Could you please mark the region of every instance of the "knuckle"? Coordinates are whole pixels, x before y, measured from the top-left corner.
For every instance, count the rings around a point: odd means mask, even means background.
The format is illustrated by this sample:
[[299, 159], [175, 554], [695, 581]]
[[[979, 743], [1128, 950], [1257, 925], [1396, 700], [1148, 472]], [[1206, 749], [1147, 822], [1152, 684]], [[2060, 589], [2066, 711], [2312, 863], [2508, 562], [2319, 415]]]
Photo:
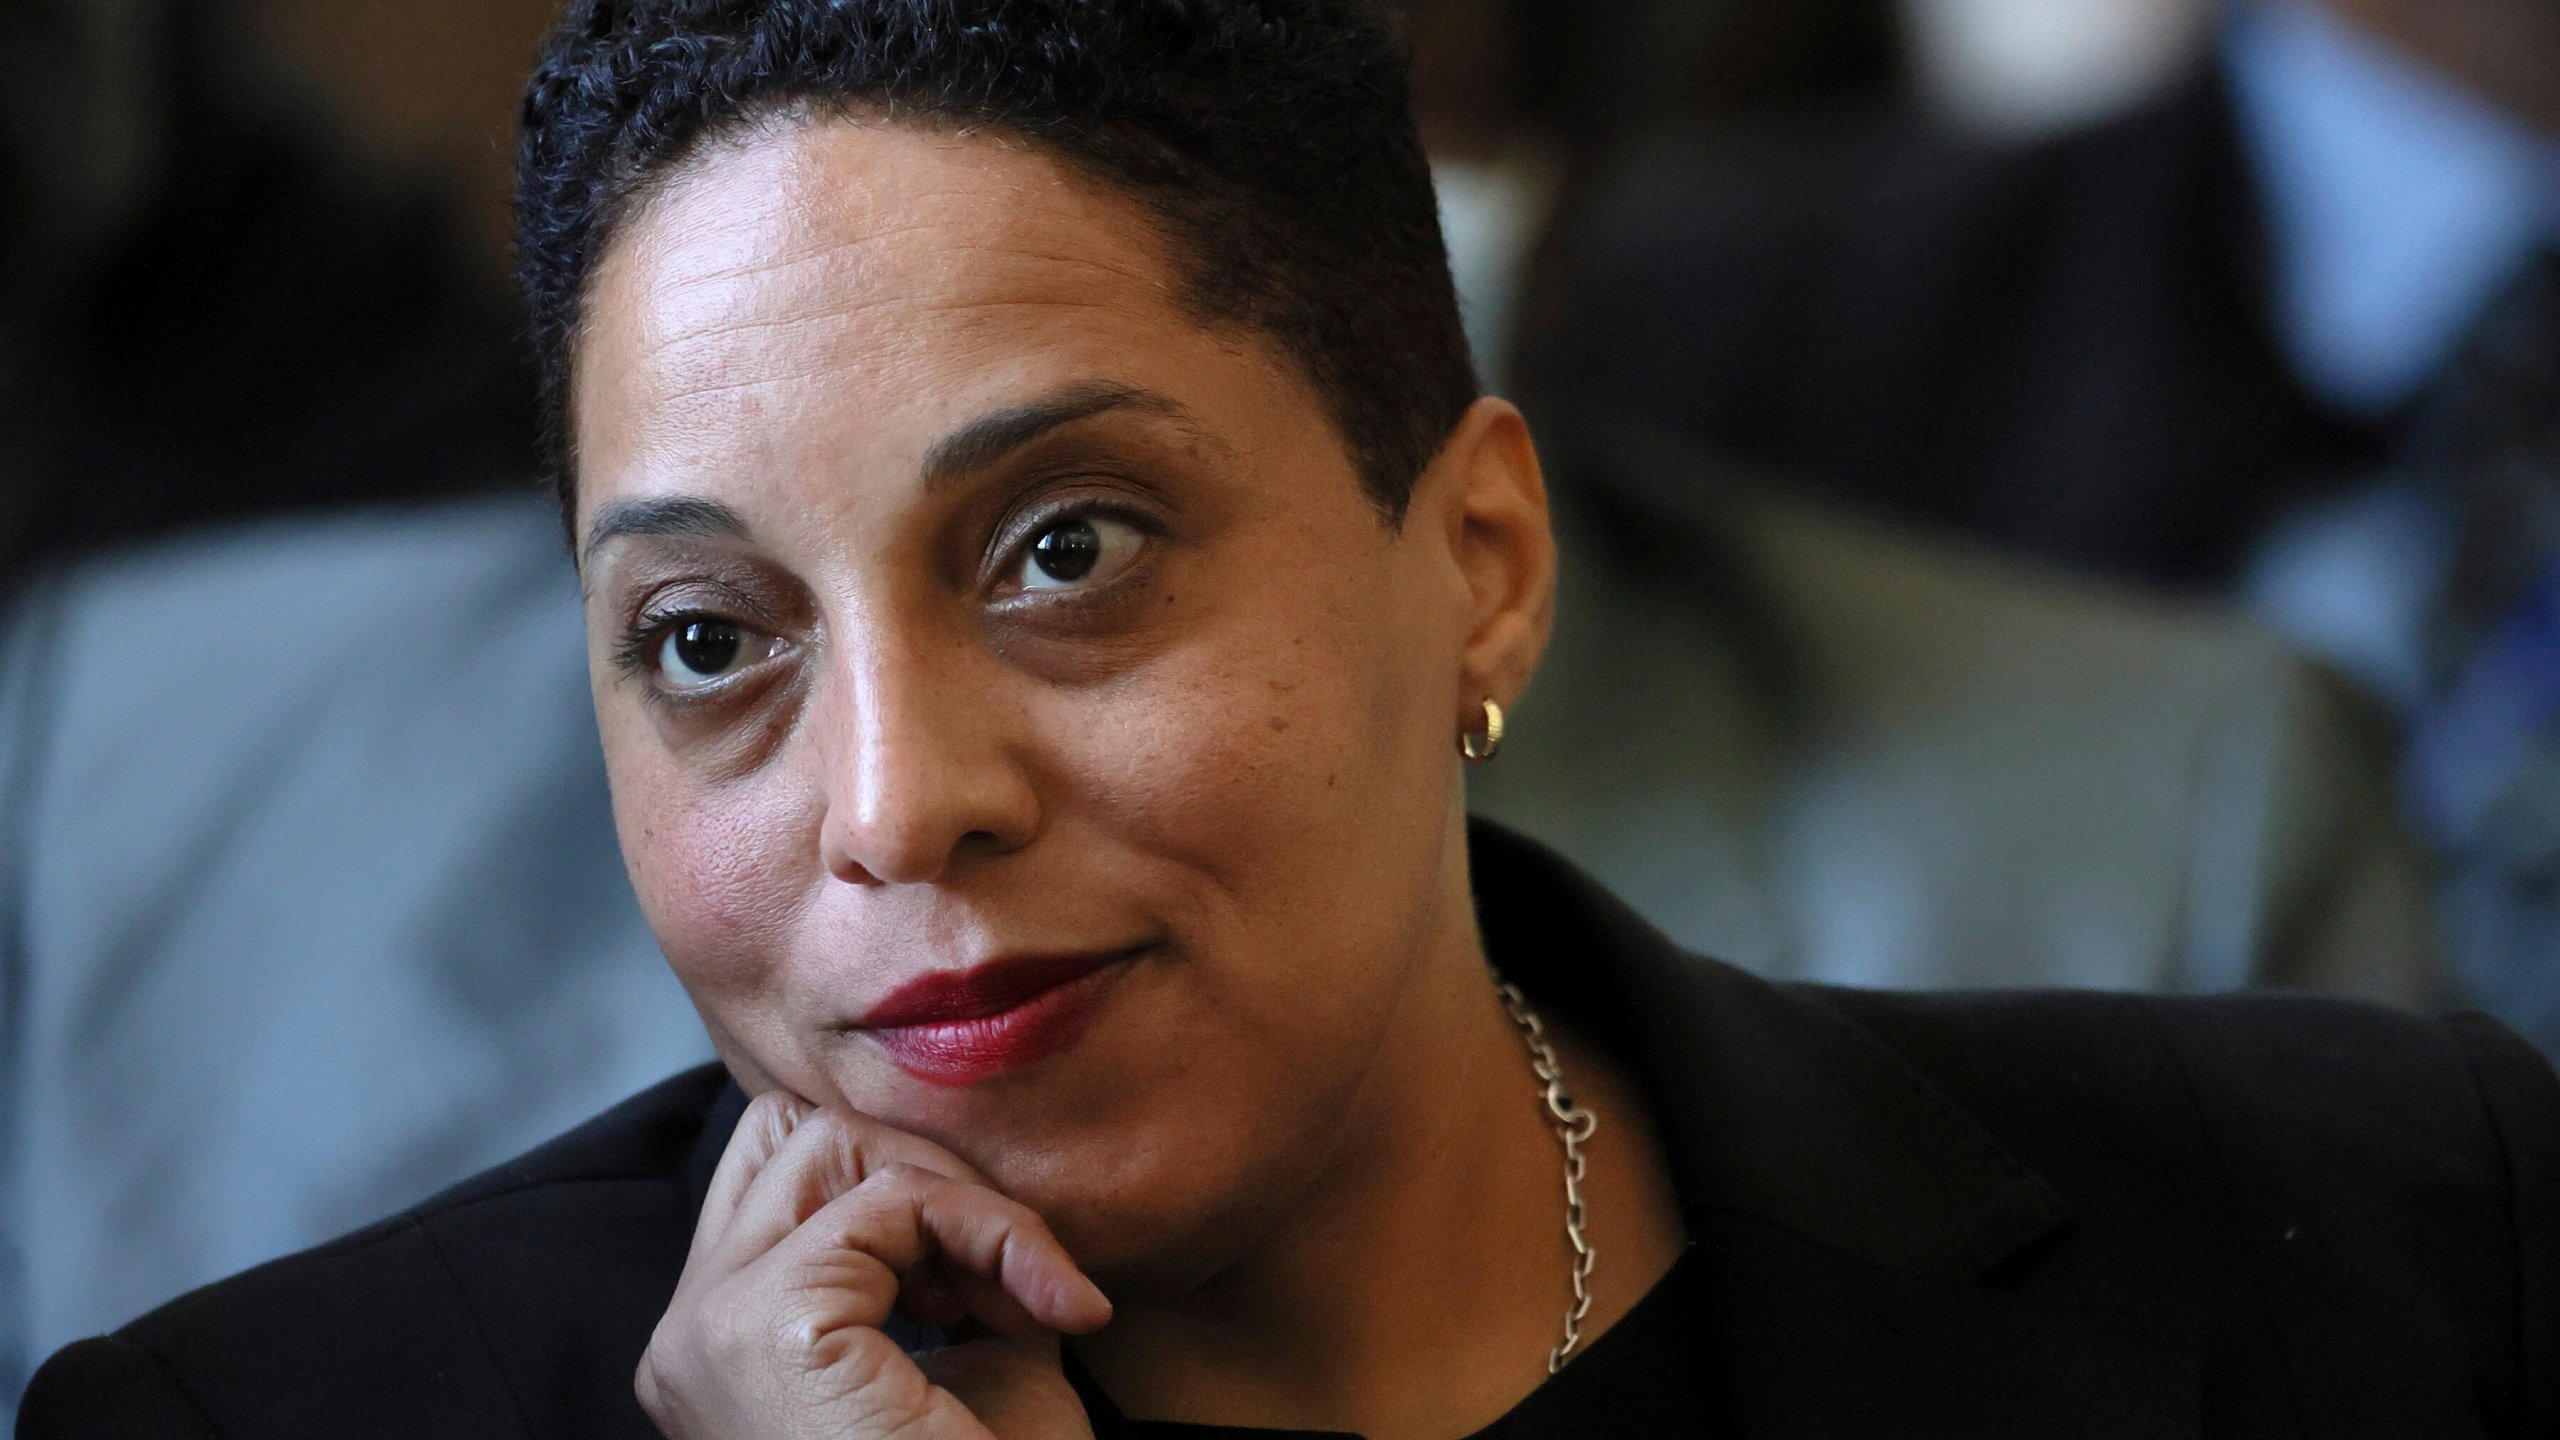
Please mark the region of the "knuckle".
[[1045, 1218], [1038, 1212], [1010, 1197], [995, 1195], [1003, 1214], [1016, 1232], [1033, 1242], [1054, 1243], [1054, 1236]]
[[828, 1143], [842, 1142], [850, 1138], [849, 1126], [840, 1111], [823, 1108], [812, 1108], [797, 1118], [795, 1132], [813, 1142]]
[[779, 1150], [805, 1120], [808, 1107], [788, 1092], [778, 1090], [765, 1092], [750, 1102], [734, 1134], [742, 1139], [753, 1137], [767, 1153]]
[[[804, 1260], [794, 1277], [790, 1324], [803, 1327], [814, 1324], [821, 1328], [853, 1324], [871, 1326], [885, 1321], [895, 1308], [900, 1290], [900, 1280], [887, 1262], [867, 1251], [849, 1246], [828, 1248]], [[805, 1329], [794, 1332], [805, 1345], [811, 1332]]]
[[1055, 1246], [1046, 1235], [1017, 1227], [1000, 1237], [996, 1251], [996, 1267], [999, 1273], [1010, 1275], [1016, 1274], [1045, 1256], [1045, 1252]]
[[903, 1210], [921, 1213], [926, 1197], [940, 1178], [911, 1164], [897, 1162], [875, 1166], [851, 1193], [857, 1196], [848, 1219], [860, 1216], [862, 1225], [876, 1224], [882, 1214]]
[[885, 1163], [875, 1168], [866, 1183], [878, 1183], [882, 1188], [911, 1193], [921, 1192], [939, 1178], [915, 1163], [901, 1160]]
[[1038, 1213], [1017, 1201], [993, 1191], [979, 1191], [970, 1197], [977, 1205], [974, 1228], [999, 1239], [1008, 1258], [1019, 1248], [1039, 1248], [1056, 1244], [1046, 1223]]
[[833, 1327], [811, 1334], [805, 1352], [856, 1389], [867, 1388], [907, 1361], [906, 1353], [879, 1328], [855, 1325]]
[[786, 1128], [797, 1124], [811, 1107], [788, 1091], [777, 1089], [763, 1092], [751, 1100], [747, 1108], [747, 1113], [758, 1118], [780, 1122]]
[[703, 1388], [698, 1382], [704, 1375], [721, 1373], [704, 1368], [702, 1352], [694, 1348], [689, 1325], [675, 1316], [661, 1320], [633, 1373], [633, 1394], [645, 1414], [669, 1437], [681, 1434], [681, 1421], [690, 1399], [698, 1399]]
[[715, 1367], [731, 1367], [761, 1349], [771, 1328], [769, 1308], [760, 1297], [740, 1287], [729, 1287], [709, 1298], [690, 1316], [681, 1353], [702, 1357]]
[[811, 1298], [779, 1320], [770, 1342], [777, 1354], [788, 1357], [784, 1373], [827, 1376], [829, 1387], [843, 1393], [862, 1391], [910, 1366], [902, 1348], [875, 1323], [879, 1316], [854, 1312], [865, 1307], [844, 1305], [843, 1297]]
[[699, 1308], [680, 1305], [664, 1313], [654, 1328], [643, 1357], [644, 1368], [655, 1374], [678, 1362], [678, 1357], [700, 1353], [703, 1339]]
[[836, 1123], [826, 1111], [820, 1110], [798, 1117], [784, 1142], [784, 1154], [795, 1157], [823, 1155], [836, 1146], [838, 1139]]
[[859, 1150], [842, 1121], [826, 1110], [812, 1110], [801, 1119], [777, 1159], [778, 1177], [789, 1188], [794, 1221], [802, 1221], [860, 1181]]

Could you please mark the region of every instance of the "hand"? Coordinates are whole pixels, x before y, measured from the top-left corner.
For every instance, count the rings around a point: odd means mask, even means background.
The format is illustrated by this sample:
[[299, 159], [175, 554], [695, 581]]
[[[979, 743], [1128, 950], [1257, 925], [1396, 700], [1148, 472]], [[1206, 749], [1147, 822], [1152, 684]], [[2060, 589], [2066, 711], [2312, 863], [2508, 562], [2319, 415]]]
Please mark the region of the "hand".
[[[634, 1380], [641, 1406], [671, 1440], [747, 1440], [898, 1435], [903, 1440], [1089, 1440], [1091, 1428], [1059, 1365], [1058, 1333], [1089, 1333], [1108, 1321], [1111, 1308], [1035, 1213], [999, 1194], [971, 1168], [932, 1143], [855, 1115], [820, 1109], [776, 1092], [750, 1104], [715, 1173], [675, 1297], [657, 1327]], [[914, 1361], [880, 1330], [894, 1309], [927, 1326], [966, 1326], [974, 1338]]]

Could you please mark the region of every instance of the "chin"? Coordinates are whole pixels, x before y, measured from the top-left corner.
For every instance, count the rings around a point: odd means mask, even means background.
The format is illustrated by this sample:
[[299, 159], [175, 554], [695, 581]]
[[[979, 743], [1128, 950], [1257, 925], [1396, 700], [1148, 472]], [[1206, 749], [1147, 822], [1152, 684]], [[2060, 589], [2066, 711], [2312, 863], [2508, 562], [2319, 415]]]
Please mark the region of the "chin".
[[1037, 1125], [949, 1136], [942, 1142], [985, 1174], [997, 1188], [1042, 1215], [1080, 1265], [1117, 1300], [1187, 1294], [1210, 1282], [1261, 1243], [1303, 1197], [1319, 1171], [1323, 1146], [1296, 1144], [1267, 1125], [1237, 1125], [1225, 1116], [1186, 1114], [1147, 1120], [1125, 1115], [1106, 1120], [1087, 1111], [1081, 1124]]
[[1153, 1177], [1129, 1176], [1126, 1185], [1074, 1183], [1032, 1186], [1033, 1194], [1016, 1194], [1042, 1215], [1086, 1272], [1118, 1303], [1168, 1298], [1200, 1290], [1255, 1248], [1255, 1238], [1267, 1230], [1271, 1218], [1260, 1207], [1240, 1203], [1237, 1193], [1206, 1194], [1194, 1173], [1178, 1190], [1146, 1182]]

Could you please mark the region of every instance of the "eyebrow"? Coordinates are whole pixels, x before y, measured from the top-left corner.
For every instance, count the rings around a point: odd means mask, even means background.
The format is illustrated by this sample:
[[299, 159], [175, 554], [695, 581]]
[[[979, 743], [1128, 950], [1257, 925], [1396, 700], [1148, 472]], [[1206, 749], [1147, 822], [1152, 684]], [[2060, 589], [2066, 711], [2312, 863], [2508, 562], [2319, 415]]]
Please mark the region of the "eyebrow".
[[[1097, 381], [1075, 384], [1035, 401], [989, 413], [967, 423], [936, 441], [927, 451], [919, 470], [928, 491], [947, 487], [1057, 429], [1113, 411], [1132, 410], [1155, 414], [1198, 430], [1188, 407], [1165, 395], [1123, 382]], [[748, 540], [751, 532], [742, 516], [726, 504], [698, 497], [683, 496], [617, 500], [598, 510], [579, 554], [580, 569], [590, 566], [608, 543], [620, 538], [673, 537]]]
[[662, 497], [613, 501], [600, 509], [592, 523], [580, 555], [580, 569], [592, 564], [607, 543], [624, 537], [678, 537], [746, 540], [750, 531], [743, 518], [726, 504], [696, 497]]
[[1093, 381], [1070, 386], [1041, 399], [988, 414], [966, 424], [934, 443], [926, 453], [919, 471], [926, 490], [940, 489], [989, 466], [1054, 430], [1112, 411], [1137, 409], [1191, 425], [1191, 412], [1179, 402], [1157, 392], [1121, 382]]

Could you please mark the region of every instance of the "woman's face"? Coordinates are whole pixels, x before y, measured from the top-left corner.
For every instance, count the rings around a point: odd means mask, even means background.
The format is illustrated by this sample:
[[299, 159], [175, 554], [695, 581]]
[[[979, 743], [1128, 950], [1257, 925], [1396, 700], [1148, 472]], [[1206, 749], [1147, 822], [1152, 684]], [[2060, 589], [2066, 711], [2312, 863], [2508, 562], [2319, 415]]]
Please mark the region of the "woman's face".
[[1096, 1271], [1207, 1263], [1293, 1199], [1360, 1128], [1415, 1031], [1421, 974], [1469, 945], [1456, 732], [1481, 699], [1520, 684], [1543, 636], [1542, 600], [1491, 619], [1462, 478], [1435, 463], [1401, 528], [1382, 520], [1310, 386], [1258, 338], [1207, 331], [1187, 315], [1162, 241], [1134, 205], [1035, 150], [989, 138], [834, 119], [780, 123], [699, 156], [623, 228], [599, 265], [574, 379], [578, 511], [595, 689], [623, 844], [647, 916], [735, 1074], [939, 1140], [1047, 1215]]

